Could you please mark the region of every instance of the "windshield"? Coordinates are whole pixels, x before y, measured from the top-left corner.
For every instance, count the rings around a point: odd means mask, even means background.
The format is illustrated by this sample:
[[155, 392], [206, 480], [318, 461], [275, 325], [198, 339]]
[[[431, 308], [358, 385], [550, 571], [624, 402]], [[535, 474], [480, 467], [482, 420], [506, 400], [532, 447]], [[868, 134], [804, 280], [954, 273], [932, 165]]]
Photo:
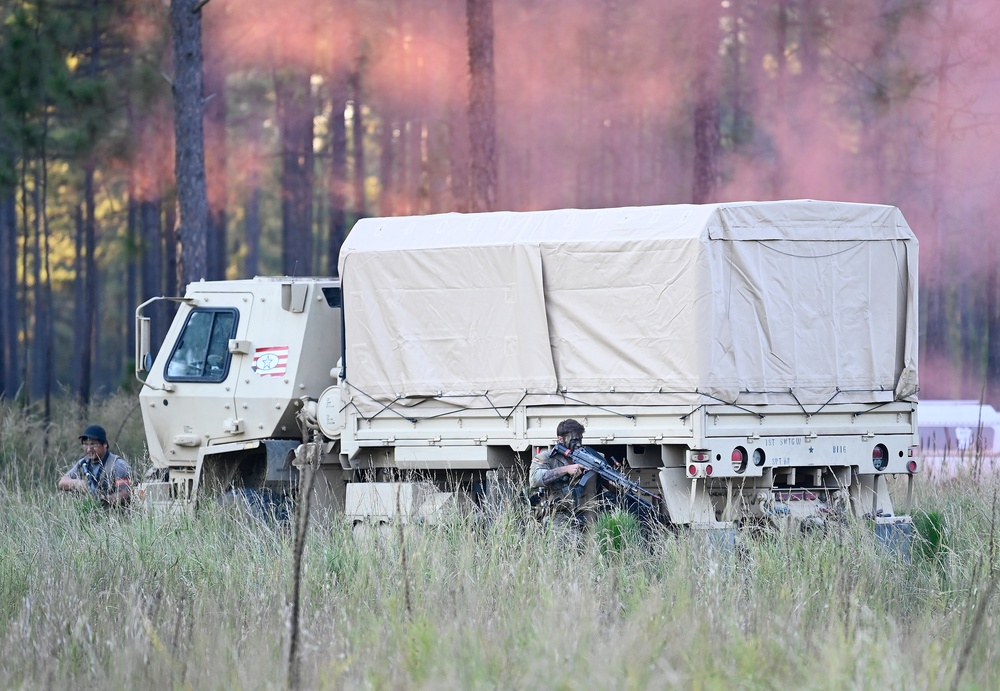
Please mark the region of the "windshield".
[[192, 381], [219, 382], [224, 380], [228, 374], [231, 358], [228, 348], [228, 341], [235, 336], [237, 321], [237, 314], [235, 309], [195, 309], [190, 313], [171, 354], [166, 367], [165, 379], [169, 381]]

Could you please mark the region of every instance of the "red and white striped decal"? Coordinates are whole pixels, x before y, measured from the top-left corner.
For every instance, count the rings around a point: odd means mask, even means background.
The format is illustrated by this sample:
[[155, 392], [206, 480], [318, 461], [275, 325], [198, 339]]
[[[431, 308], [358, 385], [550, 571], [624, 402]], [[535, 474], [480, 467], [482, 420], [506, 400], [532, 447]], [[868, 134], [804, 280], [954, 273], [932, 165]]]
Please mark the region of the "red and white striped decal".
[[275, 377], [282, 376], [286, 373], [288, 357], [289, 346], [285, 345], [283, 346], [259, 347], [255, 349], [252, 368], [259, 376], [270, 376]]

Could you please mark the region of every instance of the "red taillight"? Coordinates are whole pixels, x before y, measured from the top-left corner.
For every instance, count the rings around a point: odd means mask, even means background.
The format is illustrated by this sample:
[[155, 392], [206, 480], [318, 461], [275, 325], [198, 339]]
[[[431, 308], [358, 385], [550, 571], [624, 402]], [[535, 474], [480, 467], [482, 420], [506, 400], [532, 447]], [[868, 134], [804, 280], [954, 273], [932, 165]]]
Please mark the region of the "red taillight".
[[705, 466], [705, 472], [706, 476], [711, 476], [713, 473], [713, 466], [710, 464]]
[[907, 464], [907, 466], [908, 472], [912, 473], [916, 472], [917, 468], [917, 464], [916, 460], [911, 459]]
[[690, 464], [688, 470], [688, 474], [691, 476], [696, 476], [698, 471], [697, 466], [693, 465], [695, 464]]
[[886, 447], [882, 444], [878, 444], [873, 448], [872, 455], [872, 460], [874, 468], [879, 471], [884, 471], [888, 464], [888, 455]]
[[736, 447], [731, 454], [731, 459], [733, 471], [737, 473], [743, 473], [745, 470], [747, 465], [748, 455], [747, 451], [742, 447]]

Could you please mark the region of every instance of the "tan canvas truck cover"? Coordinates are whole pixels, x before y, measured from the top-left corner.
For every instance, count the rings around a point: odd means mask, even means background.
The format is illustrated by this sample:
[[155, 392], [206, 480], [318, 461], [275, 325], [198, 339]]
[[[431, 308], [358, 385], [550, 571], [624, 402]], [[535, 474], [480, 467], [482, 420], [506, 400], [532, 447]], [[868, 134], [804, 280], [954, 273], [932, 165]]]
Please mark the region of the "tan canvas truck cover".
[[360, 220], [349, 235], [340, 256], [345, 325], [345, 373], [356, 406], [366, 413], [406, 405], [505, 406], [576, 401], [606, 405], [653, 405], [700, 402], [783, 403], [881, 402], [914, 397], [917, 385], [917, 240], [898, 209], [892, 206], [802, 200], [581, 210], [438, 215]]

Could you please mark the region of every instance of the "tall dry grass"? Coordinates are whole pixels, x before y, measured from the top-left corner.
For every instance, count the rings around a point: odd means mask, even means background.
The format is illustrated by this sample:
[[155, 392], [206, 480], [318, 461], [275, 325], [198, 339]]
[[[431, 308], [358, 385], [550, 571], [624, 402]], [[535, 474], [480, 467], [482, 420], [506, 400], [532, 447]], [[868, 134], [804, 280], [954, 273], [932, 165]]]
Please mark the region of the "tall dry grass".
[[[996, 597], [996, 482], [959, 479], [948, 485], [920, 485], [915, 504], [940, 527], [940, 540], [905, 563], [881, 547], [864, 523], [845, 523], [820, 536], [776, 535], [742, 539], [736, 549], [723, 549], [701, 535], [658, 535], [647, 545], [626, 532], [605, 541], [599, 531], [582, 539], [529, 519], [523, 506], [501, 503], [482, 515], [454, 516], [440, 526], [409, 525], [361, 540], [339, 519], [312, 525], [303, 557], [300, 632], [301, 681], [303, 688], [775, 688], [1000, 688], [1000, 622]], [[284, 688], [293, 532], [210, 506], [195, 516], [110, 515], [28, 480], [35, 474], [15, 471], [0, 491], [5, 510], [0, 521], [0, 688]], [[66, 423], [70, 443], [77, 426]]]

